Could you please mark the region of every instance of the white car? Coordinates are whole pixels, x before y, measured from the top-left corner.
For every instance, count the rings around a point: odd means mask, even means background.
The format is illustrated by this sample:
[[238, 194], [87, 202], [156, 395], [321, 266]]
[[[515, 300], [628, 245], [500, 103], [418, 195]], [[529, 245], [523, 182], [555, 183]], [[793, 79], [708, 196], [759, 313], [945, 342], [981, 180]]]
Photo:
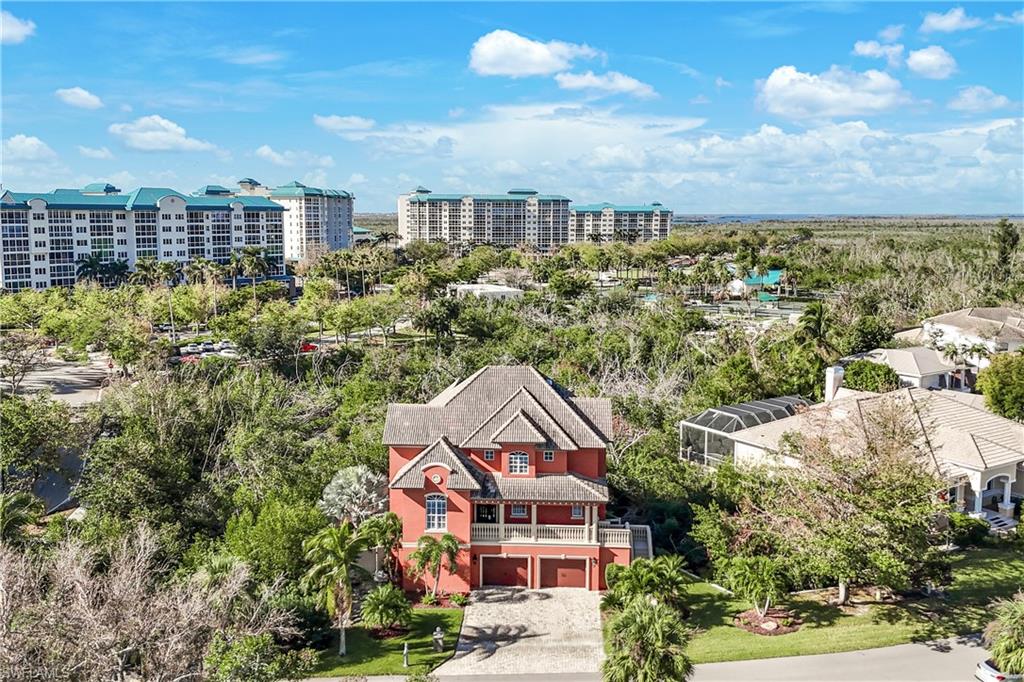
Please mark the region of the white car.
[[975, 678], [981, 682], [1024, 682], [1024, 674], [1013, 674], [1000, 672], [992, 660], [987, 660], [978, 664], [975, 671]]
[[195, 344], [188, 344], [180, 348], [180, 354], [185, 355], [197, 354], [201, 352], [202, 348]]
[[240, 357], [239, 353], [232, 349], [226, 348], [218, 352], [221, 357], [230, 358], [236, 359]]

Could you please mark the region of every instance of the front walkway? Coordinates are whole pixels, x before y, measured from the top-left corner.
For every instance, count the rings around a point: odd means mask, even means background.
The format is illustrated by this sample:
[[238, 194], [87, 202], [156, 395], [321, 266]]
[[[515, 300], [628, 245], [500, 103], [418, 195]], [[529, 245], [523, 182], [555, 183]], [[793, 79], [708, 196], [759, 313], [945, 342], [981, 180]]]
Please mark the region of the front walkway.
[[440, 676], [523, 674], [597, 673], [604, 656], [599, 606], [600, 596], [599, 592], [573, 588], [553, 588], [533, 590], [518, 588], [487, 588], [473, 591], [471, 604], [466, 608], [461, 637], [455, 655], [433, 673]]

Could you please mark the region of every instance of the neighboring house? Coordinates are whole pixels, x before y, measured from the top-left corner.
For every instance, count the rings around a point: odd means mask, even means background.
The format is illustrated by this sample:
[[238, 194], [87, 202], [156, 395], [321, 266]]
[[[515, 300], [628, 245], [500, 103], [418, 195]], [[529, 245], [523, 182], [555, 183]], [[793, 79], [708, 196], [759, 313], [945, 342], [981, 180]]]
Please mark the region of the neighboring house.
[[488, 299], [492, 300], [503, 299], [515, 299], [522, 298], [524, 293], [522, 289], [503, 285], [486, 283], [472, 283], [468, 284], [456, 284], [451, 286], [457, 298], [463, 298], [470, 296], [482, 299]]
[[707, 409], [696, 416], [685, 419], [679, 425], [680, 457], [708, 466], [713, 466], [732, 459], [734, 455], [734, 442], [732, 436], [737, 431], [793, 416], [801, 409], [807, 407], [809, 403], [799, 396], [794, 395], [759, 400]]
[[403, 534], [399, 556], [408, 590], [420, 583], [412, 578], [408, 560], [421, 536], [452, 533], [461, 543], [456, 574], [442, 573], [442, 591], [461, 592], [487, 585], [558, 586], [604, 589], [605, 566], [612, 563], [627, 564], [636, 556], [650, 556], [650, 534], [647, 526], [616, 526], [604, 520], [609, 496], [606, 480], [606, 447], [612, 436], [611, 404], [608, 399], [575, 397], [531, 367], [489, 366], [450, 386], [426, 404], [389, 404], [383, 440], [389, 447], [389, 508], [403, 520]]
[[906, 387], [951, 389], [969, 391], [974, 383], [974, 376], [964, 363], [956, 363], [946, 358], [942, 351], [921, 346], [907, 348], [893, 349], [877, 349], [843, 359], [843, 362], [864, 359], [888, 366], [893, 369], [900, 378], [902, 385]]
[[[977, 345], [984, 346], [990, 354], [1015, 351], [1024, 349], [1024, 312], [1006, 307], [975, 307], [958, 310], [923, 320], [923, 335], [940, 348], [948, 344], [966, 348]], [[970, 356], [965, 358], [982, 370], [989, 365], [989, 358], [982, 356]]]

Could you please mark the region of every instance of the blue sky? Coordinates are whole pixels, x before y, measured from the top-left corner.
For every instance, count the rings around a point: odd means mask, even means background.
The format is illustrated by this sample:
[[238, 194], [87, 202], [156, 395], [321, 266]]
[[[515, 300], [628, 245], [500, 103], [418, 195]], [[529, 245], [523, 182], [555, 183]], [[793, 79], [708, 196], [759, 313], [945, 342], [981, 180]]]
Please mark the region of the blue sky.
[[1024, 3], [861, 3], [455, 4], [215, 3], [61, 4], [4, 2], [2, 18], [2, 178], [5, 188], [34, 192], [106, 179], [128, 189], [147, 184], [190, 190], [209, 182], [233, 186], [241, 176], [276, 185], [293, 179], [355, 192], [357, 211], [394, 211], [396, 194], [419, 184], [444, 192], [496, 192], [520, 185], [569, 196], [576, 201], [663, 202], [678, 212], [1024, 213]]

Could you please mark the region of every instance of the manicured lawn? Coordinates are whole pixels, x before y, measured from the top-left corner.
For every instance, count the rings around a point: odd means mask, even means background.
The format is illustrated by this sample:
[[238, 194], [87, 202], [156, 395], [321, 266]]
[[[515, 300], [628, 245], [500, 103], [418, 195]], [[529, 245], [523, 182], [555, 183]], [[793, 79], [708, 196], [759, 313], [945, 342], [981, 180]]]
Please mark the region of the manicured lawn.
[[[313, 673], [317, 676], [392, 675], [403, 675], [431, 670], [452, 656], [464, 615], [462, 609], [424, 609], [414, 609], [414, 619], [409, 633], [403, 637], [381, 640], [374, 639], [364, 628], [356, 626], [347, 630], [347, 656], [340, 657], [336, 655], [337, 642], [336, 638], [331, 649], [321, 652], [320, 662]], [[433, 649], [431, 635], [438, 625], [445, 634], [445, 651], [437, 654]], [[403, 646], [407, 641], [409, 645], [410, 668], [402, 668]]]
[[980, 549], [956, 554], [954, 560], [954, 581], [945, 599], [928, 599], [899, 604], [878, 604], [857, 606], [854, 613], [844, 613], [837, 608], [806, 599], [794, 599], [784, 604], [803, 618], [804, 624], [798, 632], [776, 636], [756, 635], [732, 626], [733, 616], [751, 606], [716, 590], [706, 583], [693, 583], [690, 594], [691, 623], [702, 630], [691, 642], [687, 652], [695, 663], [763, 658], [849, 651], [978, 632], [990, 621], [985, 607], [992, 599], [1011, 596], [1024, 587], [1024, 554], [1004, 549]]

